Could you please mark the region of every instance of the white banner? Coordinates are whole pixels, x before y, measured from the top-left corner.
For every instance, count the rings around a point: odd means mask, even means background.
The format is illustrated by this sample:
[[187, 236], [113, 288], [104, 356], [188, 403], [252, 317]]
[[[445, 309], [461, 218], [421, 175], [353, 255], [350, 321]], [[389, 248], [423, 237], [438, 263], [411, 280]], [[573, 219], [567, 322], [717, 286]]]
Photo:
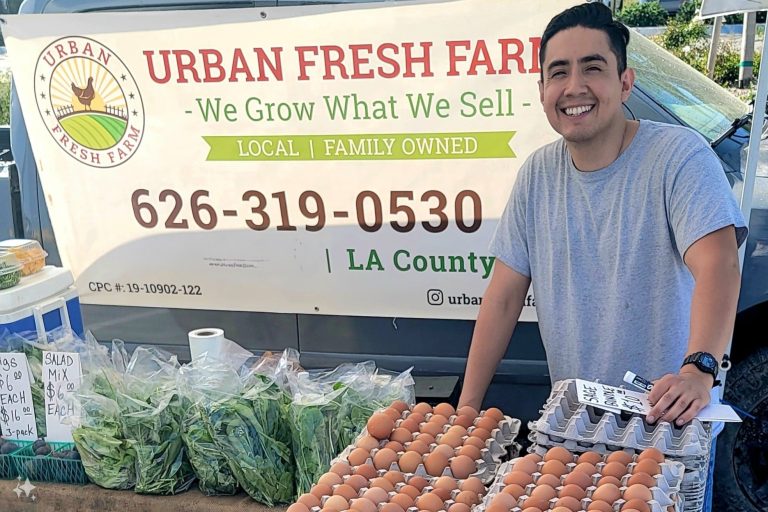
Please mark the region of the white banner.
[[[83, 303], [95, 304], [295, 313], [474, 319], [494, 263], [487, 248], [521, 164], [534, 149], [556, 138], [539, 104], [539, 41], [549, 18], [577, 1], [511, 2], [504, 0], [465, 0], [453, 2], [349, 9], [287, 8], [173, 12], [9, 16], [3, 28], [14, 76], [63, 262], [74, 272]], [[535, 320], [533, 296], [527, 298], [522, 319]]]
[[768, 10], [768, 0], [703, 0], [700, 10], [700, 17], [705, 18], [723, 15], [764, 10]]

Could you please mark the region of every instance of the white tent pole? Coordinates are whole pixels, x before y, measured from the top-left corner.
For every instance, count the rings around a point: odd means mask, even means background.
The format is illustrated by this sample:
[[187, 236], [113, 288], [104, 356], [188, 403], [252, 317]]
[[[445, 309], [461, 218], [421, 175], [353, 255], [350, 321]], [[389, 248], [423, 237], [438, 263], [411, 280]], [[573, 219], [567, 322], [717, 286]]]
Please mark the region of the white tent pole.
[[708, 76], [711, 80], [713, 78], [716, 60], [717, 51], [719, 46], [723, 17], [718, 15], [715, 19], [710, 42], [710, 47], [708, 55], [708, 62], [707, 66], [708, 72]]

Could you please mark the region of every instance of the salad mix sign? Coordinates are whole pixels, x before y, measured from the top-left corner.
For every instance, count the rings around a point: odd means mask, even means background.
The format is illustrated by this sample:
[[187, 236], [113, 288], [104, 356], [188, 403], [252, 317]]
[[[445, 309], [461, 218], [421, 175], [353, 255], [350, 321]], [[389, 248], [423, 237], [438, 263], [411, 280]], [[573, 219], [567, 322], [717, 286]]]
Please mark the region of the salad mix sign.
[[[537, 147], [555, 138], [541, 110], [538, 93], [540, 36], [549, 18], [576, 1], [508, 2], [501, 0], [465, 0], [441, 3], [137, 13], [70, 14], [8, 17], [4, 31], [25, 119], [62, 257], [75, 274], [83, 303], [303, 313], [474, 319], [494, 264], [487, 247], [522, 162]], [[533, 296], [527, 297], [523, 318], [535, 319]]]

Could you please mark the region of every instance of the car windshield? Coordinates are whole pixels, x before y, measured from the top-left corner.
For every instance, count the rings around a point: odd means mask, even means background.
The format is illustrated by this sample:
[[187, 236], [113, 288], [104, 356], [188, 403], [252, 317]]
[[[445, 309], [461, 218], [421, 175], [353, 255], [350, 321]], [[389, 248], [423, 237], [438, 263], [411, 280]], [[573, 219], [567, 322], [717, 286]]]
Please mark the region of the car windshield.
[[749, 111], [749, 106], [741, 101], [719, 85], [673, 55], [635, 31], [632, 31], [628, 52], [628, 65], [636, 70], [636, 86], [685, 123], [711, 141], [727, 130], [733, 121]]

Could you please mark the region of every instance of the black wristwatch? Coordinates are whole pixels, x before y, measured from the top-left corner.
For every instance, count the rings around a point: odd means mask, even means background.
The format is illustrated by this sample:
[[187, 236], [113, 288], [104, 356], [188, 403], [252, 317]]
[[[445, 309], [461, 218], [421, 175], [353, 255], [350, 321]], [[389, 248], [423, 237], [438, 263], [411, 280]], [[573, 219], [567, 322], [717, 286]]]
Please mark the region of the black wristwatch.
[[695, 352], [684, 359], [682, 366], [691, 364], [695, 365], [697, 369], [704, 373], [712, 375], [714, 380], [713, 387], [719, 385], [720, 383], [717, 379], [719, 368], [719, 362], [712, 354], [705, 352]]

